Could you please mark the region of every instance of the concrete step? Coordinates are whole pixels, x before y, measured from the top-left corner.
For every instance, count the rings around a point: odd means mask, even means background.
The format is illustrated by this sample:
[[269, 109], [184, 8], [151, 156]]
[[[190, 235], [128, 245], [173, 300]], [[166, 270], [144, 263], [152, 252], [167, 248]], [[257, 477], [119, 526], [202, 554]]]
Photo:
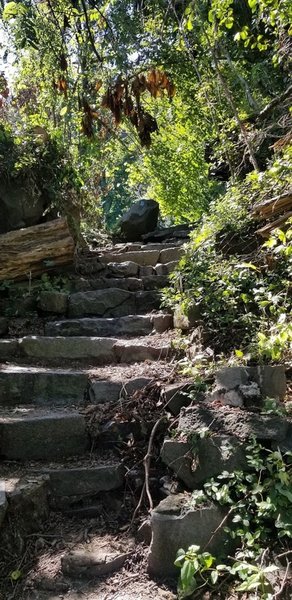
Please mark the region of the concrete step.
[[39, 361], [45, 361], [49, 364], [59, 364], [61, 360], [66, 362], [77, 361], [90, 361], [91, 364], [101, 364], [138, 362], [146, 360], [151, 360], [162, 359], [169, 355], [170, 351], [170, 343], [162, 340], [153, 340], [151, 336], [141, 337], [130, 339], [122, 339], [103, 337], [79, 337], [81, 336], [66, 337], [27, 336], [19, 339], [0, 340], [0, 359], [6, 360], [10, 359], [27, 359]]
[[15, 460], [58, 460], [68, 457], [82, 455], [89, 449], [89, 438], [84, 417], [76, 411], [69, 410], [49, 411], [42, 409], [20, 408], [16, 410], [0, 410], [0, 455], [2, 459]]
[[116, 318], [91, 318], [71, 319], [48, 322], [45, 325], [45, 335], [50, 336], [104, 336], [108, 337], [117, 336], [141, 336], [149, 334], [154, 330], [161, 333], [173, 327], [173, 319], [171, 314], [158, 313], [151, 315], [132, 315]]
[[84, 292], [79, 292], [69, 295], [68, 317], [72, 318], [85, 316], [108, 317], [119, 317], [136, 314], [144, 314], [158, 309], [160, 305], [160, 294], [155, 291], [147, 291], [132, 292], [116, 288]]

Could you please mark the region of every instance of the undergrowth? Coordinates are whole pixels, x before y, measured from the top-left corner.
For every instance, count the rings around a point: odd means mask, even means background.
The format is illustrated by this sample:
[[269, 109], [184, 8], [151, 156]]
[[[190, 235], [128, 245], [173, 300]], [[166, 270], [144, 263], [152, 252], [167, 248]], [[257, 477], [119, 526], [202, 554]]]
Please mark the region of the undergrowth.
[[[227, 535], [233, 542], [237, 549], [233, 557], [219, 560], [208, 552], [200, 551], [200, 546], [192, 545], [187, 550], [179, 549], [175, 564], [181, 570], [178, 586], [179, 598], [187, 598], [197, 589], [216, 588], [219, 579], [222, 585], [225, 580], [232, 580], [238, 592], [252, 592], [262, 600], [271, 600], [275, 598], [273, 584], [268, 574], [278, 570], [279, 558], [291, 555], [289, 547], [292, 537], [292, 474], [291, 453], [282, 454], [279, 449], [271, 450], [252, 440], [246, 448], [247, 471], [240, 470], [233, 473], [225, 472], [205, 483], [202, 493], [195, 491], [191, 499], [192, 507], [211, 500], [222, 507], [226, 515], [221, 524]], [[274, 562], [278, 560], [278, 567]]]
[[[179, 308], [186, 316], [195, 306], [200, 316], [199, 320], [204, 329], [208, 344], [217, 351], [228, 353], [234, 353], [249, 360], [278, 361], [286, 358], [292, 343], [291, 304], [292, 244], [292, 218], [288, 223], [288, 228], [275, 230], [269, 240], [260, 246], [256, 241], [249, 209], [261, 189], [261, 198], [271, 197], [276, 191], [282, 192], [288, 184], [288, 171], [286, 154], [281, 161], [277, 159], [265, 174], [250, 174], [241, 187], [233, 188], [213, 207], [212, 211], [199, 228], [194, 231], [191, 242], [187, 246], [185, 255], [181, 260], [176, 271], [170, 277], [170, 287], [164, 291], [164, 304], [174, 309]], [[221, 231], [225, 236], [230, 233], [240, 240], [240, 245], [247, 248], [246, 252], [235, 249], [228, 252], [218, 241]], [[255, 245], [249, 254], [250, 243]], [[248, 196], [240, 197], [245, 191]], [[278, 185], [278, 178], [281, 174], [281, 180]]]

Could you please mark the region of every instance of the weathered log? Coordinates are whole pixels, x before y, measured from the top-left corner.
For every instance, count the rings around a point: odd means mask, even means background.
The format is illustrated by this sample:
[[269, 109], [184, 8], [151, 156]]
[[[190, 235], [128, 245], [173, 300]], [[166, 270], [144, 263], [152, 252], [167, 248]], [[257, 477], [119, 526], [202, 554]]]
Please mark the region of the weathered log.
[[286, 213], [277, 219], [271, 222], [270, 222], [263, 227], [257, 230], [256, 233], [264, 238], [269, 238], [271, 233], [276, 229], [285, 226], [286, 223], [291, 216], [292, 218], [292, 211]]
[[288, 210], [292, 209], [292, 190], [290, 190], [284, 194], [271, 198], [261, 203], [254, 205], [252, 212], [252, 216], [259, 220], [263, 219], [267, 219], [277, 215]]
[[0, 235], [0, 281], [25, 278], [30, 276], [42, 274], [60, 265], [67, 265], [73, 262], [75, 246], [73, 239], [68, 226], [67, 219], [61, 218], [49, 222]]

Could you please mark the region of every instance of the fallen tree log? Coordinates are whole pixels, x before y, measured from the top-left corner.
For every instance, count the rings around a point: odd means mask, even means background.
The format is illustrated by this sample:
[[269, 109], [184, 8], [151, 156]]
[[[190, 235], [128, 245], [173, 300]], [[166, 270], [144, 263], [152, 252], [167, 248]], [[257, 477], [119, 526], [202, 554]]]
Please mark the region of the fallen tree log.
[[0, 236], [0, 281], [6, 280], [27, 278], [28, 277], [41, 274], [61, 265], [67, 265], [73, 262], [75, 248], [75, 244], [67, 223], [67, 219], [60, 218], [49, 222], [19, 230], [9, 232]]
[[268, 219], [279, 214], [283, 212], [289, 211], [292, 207], [292, 190], [290, 190], [284, 194], [269, 199], [261, 203], [254, 205], [251, 213], [253, 217], [260, 220], [263, 219]]
[[261, 228], [256, 231], [257, 234], [264, 238], [269, 238], [271, 234], [274, 230], [278, 228], [285, 227], [286, 222], [292, 217], [292, 211], [286, 213], [277, 219], [271, 222], [270, 222], [263, 227]]

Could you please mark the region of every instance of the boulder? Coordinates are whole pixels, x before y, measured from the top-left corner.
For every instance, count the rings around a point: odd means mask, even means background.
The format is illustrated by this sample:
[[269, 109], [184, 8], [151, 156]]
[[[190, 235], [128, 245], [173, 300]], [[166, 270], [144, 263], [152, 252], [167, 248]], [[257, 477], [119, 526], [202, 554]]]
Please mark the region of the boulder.
[[153, 575], [161, 577], [174, 576], [179, 574], [179, 570], [173, 565], [177, 552], [180, 548], [186, 549], [193, 544], [200, 546], [201, 551], [207, 551], [221, 557], [228, 554], [230, 543], [224, 530], [220, 525], [225, 515], [222, 509], [211, 504], [207, 504], [199, 507], [191, 508], [191, 494], [186, 494], [169, 495], [153, 510], [151, 516], [152, 538], [148, 560], [148, 571]]
[[127, 241], [137, 241], [141, 240], [142, 235], [146, 234], [154, 230], [157, 226], [159, 211], [159, 206], [157, 202], [153, 200], [140, 200], [134, 203], [126, 213], [121, 217], [120, 224], [121, 232]]
[[47, 519], [49, 514], [47, 478], [45, 475], [38, 475], [34, 474], [33, 477], [24, 477], [20, 479], [12, 480], [13, 484], [7, 485], [8, 510], [11, 521], [15, 524], [17, 523], [17, 531], [21, 530], [27, 534], [41, 531], [43, 524]]

